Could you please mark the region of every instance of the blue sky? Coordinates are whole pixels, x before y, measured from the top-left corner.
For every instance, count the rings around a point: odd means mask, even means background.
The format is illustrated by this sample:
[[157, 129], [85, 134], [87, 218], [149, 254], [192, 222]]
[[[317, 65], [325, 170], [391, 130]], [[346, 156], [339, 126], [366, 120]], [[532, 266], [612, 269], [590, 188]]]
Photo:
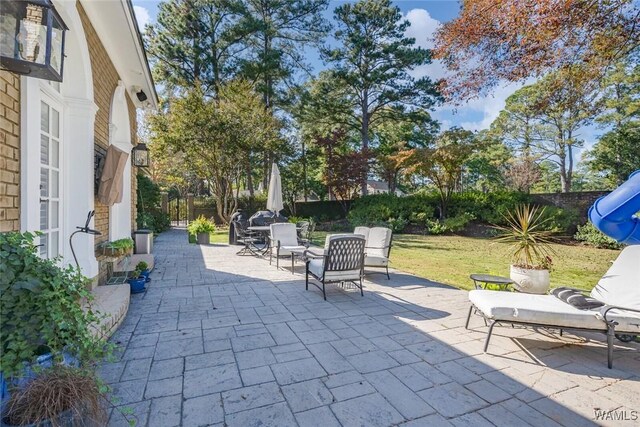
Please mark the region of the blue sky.
[[[441, 122], [444, 129], [454, 126], [460, 126], [470, 130], [477, 130], [486, 129], [497, 116], [504, 106], [505, 99], [523, 84], [509, 84], [495, 89], [491, 95], [473, 100], [460, 106], [445, 105], [437, 107], [433, 113], [434, 117]], [[432, 36], [440, 24], [456, 17], [459, 11], [459, 2], [455, 0], [444, 1], [440, 0], [399, 0], [393, 2], [399, 6], [405, 16], [411, 23], [406, 35], [416, 38], [416, 45], [427, 48], [432, 47]], [[161, 1], [149, 0], [133, 0], [134, 7], [139, 24], [143, 28], [146, 23], [154, 23], [157, 12], [157, 6]], [[427, 75], [436, 80], [444, 75], [444, 68], [437, 62], [413, 71], [415, 78]], [[308, 49], [306, 57], [317, 73], [324, 66], [316, 51]], [[592, 145], [598, 133], [595, 128], [585, 128], [582, 133], [581, 138], [585, 139], [587, 148]], [[328, 20], [332, 20], [332, 13], [335, 8], [347, 0], [333, 0], [325, 13]]]

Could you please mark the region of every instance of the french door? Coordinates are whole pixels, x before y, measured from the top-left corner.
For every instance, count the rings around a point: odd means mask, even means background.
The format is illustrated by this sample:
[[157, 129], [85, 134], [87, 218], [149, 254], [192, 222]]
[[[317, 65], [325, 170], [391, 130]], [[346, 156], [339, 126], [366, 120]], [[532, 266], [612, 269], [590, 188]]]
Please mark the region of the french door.
[[61, 143], [62, 137], [61, 132], [62, 128], [61, 105], [43, 94], [40, 107], [40, 223], [39, 230], [41, 231], [39, 251], [41, 256], [45, 258], [53, 258], [59, 256], [61, 249], [61, 190], [62, 186], [61, 177]]

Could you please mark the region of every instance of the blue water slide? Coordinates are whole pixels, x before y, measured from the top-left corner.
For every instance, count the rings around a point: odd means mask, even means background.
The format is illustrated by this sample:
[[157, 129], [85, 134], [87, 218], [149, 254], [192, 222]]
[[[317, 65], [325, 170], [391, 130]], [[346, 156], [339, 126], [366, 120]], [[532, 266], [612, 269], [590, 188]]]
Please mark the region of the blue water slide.
[[598, 199], [590, 209], [588, 214], [590, 220], [600, 231], [619, 242], [630, 245], [635, 244], [640, 244], [640, 218], [634, 215], [640, 211], [640, 169], [630, 175], [629, 179], [609, 194]]

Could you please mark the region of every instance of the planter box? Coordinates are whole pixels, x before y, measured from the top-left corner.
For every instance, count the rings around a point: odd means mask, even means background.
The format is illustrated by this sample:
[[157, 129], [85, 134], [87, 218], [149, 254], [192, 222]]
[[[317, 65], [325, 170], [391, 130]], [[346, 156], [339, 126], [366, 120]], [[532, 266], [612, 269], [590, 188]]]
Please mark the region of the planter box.
[[208, 233], [198, 233], [197, 236], [196, 241], [197, 239], [197, 244], [203, 245], [207, 245], [210, 244], [210, 234]]

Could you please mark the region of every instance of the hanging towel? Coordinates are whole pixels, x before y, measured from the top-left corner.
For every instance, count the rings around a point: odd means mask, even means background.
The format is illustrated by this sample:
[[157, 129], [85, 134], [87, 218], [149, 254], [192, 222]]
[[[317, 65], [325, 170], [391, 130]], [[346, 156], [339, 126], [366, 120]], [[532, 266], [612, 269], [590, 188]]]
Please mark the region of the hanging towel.
[[98, 200], [107, 206], [111, 206], [122, 201], [123, 191], [123, 174], [129, 154], [117, 148], [113, 145], [110, 145], [107, 151], [106, 159], [100, 180], [100, 184], [98, 194]]

